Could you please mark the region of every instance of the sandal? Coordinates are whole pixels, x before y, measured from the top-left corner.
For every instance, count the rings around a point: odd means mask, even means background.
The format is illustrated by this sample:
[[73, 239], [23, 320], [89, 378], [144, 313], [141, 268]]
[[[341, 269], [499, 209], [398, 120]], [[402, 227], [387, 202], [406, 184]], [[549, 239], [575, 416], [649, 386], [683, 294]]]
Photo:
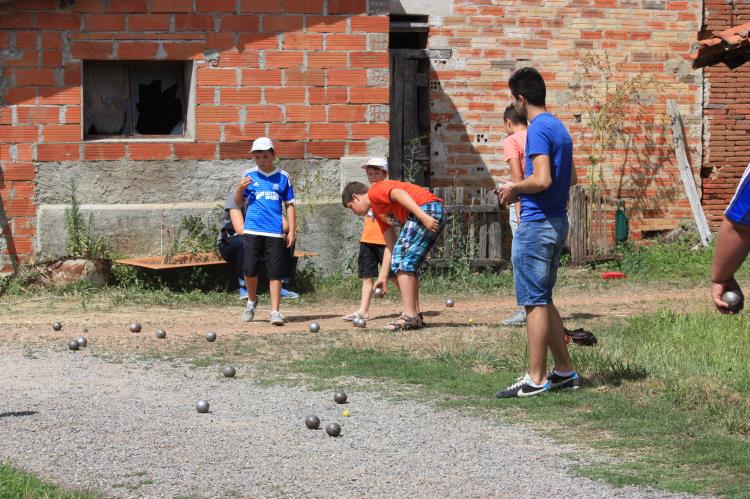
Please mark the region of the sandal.
[[356, 312], [347, 315], [341, 318], [345, 321], [350, 321], [350, 322], [357, 318], [366, 319], [364, 320], [369, 320], [369, 318], [362, 315]]
[[415, 330], [423, 328], [423, 322], [420, 321], [418, 317], [414, 317], [403, 314], [397, 320], [390, 323], [386, 326], [386, 329], [391, 331], [402, 330]]

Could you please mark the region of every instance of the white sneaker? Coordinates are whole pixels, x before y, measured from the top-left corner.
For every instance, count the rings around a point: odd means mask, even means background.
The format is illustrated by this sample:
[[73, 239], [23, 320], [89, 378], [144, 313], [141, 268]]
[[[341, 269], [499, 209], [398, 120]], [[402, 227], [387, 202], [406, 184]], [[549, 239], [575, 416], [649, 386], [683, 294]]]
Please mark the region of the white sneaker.
[[272, 311], [270, 317], [270, 322], [272, 325], [279, 326], [283, 326], [284, 324], [284, 318], [281, 313], [277, 311]]
[[246, 306], [246, 308], [243, 312], [242, 317], [242, 321], [249, 322], [253, 320], [257, 302], [253, 302], [248, 299]]

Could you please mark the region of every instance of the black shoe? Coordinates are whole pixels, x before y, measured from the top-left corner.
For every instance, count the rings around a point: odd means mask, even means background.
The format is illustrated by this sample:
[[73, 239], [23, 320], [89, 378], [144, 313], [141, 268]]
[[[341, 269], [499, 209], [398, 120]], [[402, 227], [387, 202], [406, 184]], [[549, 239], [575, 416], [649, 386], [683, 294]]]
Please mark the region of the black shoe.
[[531, 381], [528, 376], [519, 379], [516, 383], [503, 390], [496, 392], [496, 398], [505, 399], [505, 398], [526, 397], [537, 395], [545, 392], [550, 389], [550, 385], [549, 381], [545, 382], [543, 386], [537, 387], [531, 385]]
[[548, 375], [547, 381], [549, 385], [549, 389], [554, 389], [558, 390], [567, 389], [578, 389], [580, 386], [580, 378], [575, 370], [571, 376], [563, 376], [558, 374], [554, 371]]

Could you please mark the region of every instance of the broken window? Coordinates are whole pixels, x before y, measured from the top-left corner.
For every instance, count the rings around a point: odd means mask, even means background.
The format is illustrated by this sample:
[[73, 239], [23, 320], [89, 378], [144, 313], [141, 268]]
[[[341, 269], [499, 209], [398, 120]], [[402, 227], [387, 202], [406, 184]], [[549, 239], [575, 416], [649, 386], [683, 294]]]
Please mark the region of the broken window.
[[171, 137], [186, 135], [187, 127], [188, 98], [192, 65], [182, 62], [119, 62], [85, 61], [83, 68], [84, 134], [85, 139], [154, 137], [159, 136]]

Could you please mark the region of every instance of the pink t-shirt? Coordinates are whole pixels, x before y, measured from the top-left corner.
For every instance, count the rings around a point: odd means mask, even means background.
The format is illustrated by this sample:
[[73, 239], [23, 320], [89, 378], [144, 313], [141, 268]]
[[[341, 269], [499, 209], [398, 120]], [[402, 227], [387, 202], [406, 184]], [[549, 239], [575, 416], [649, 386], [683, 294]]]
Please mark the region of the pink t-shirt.
[[522, 174], [525, 174], [525, 148], [527, 132], [525, 130], [516, 132], [506, 138], [504, 142], [504, 158], [506, 162], [512, 159], [519, 159], [521, 167]]

